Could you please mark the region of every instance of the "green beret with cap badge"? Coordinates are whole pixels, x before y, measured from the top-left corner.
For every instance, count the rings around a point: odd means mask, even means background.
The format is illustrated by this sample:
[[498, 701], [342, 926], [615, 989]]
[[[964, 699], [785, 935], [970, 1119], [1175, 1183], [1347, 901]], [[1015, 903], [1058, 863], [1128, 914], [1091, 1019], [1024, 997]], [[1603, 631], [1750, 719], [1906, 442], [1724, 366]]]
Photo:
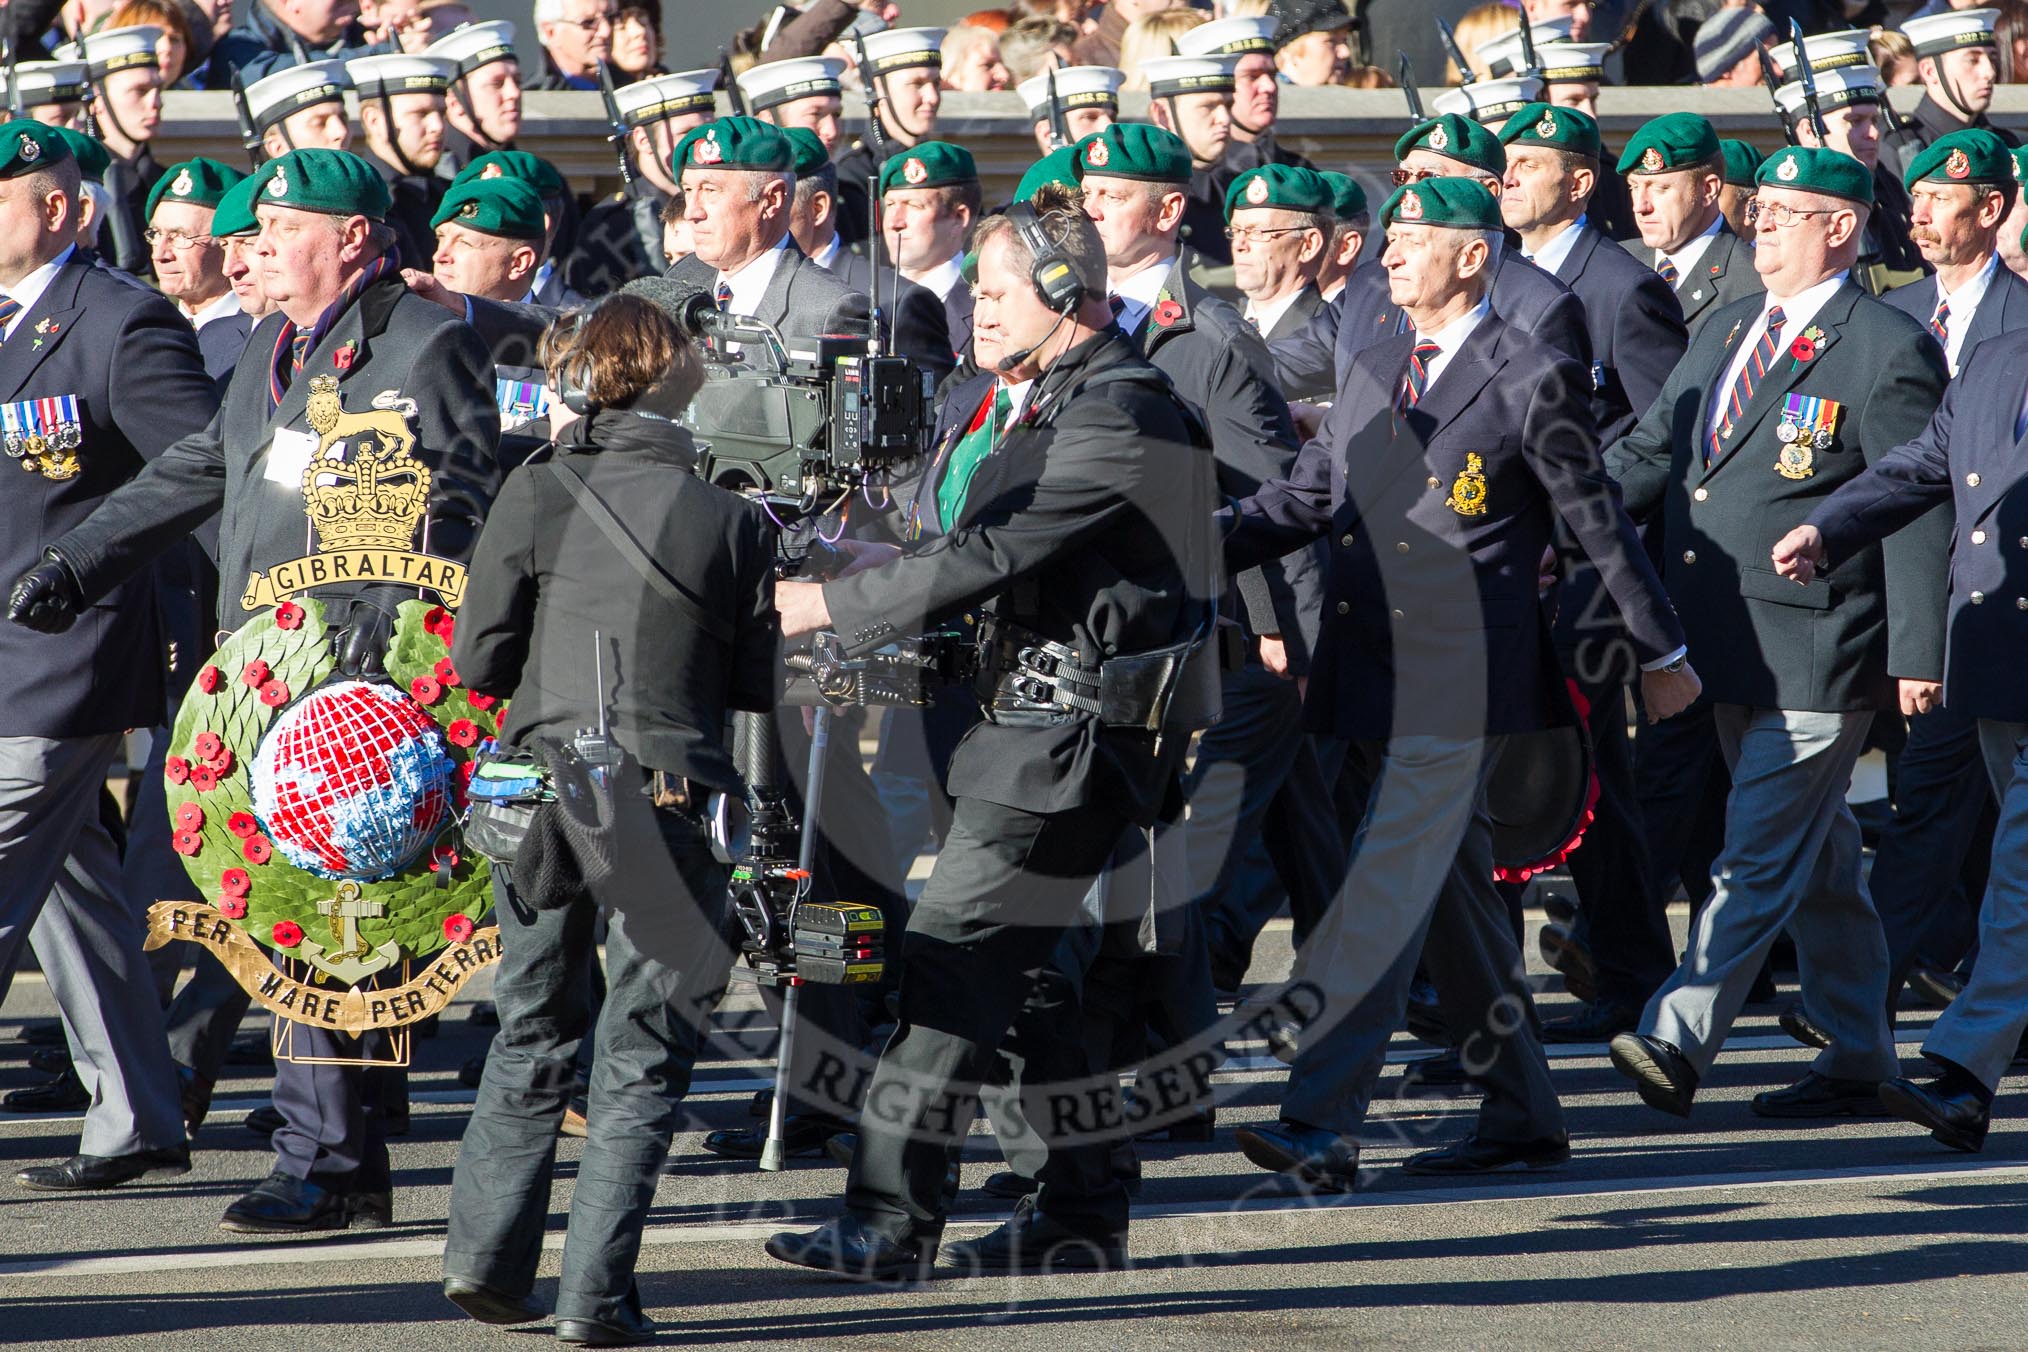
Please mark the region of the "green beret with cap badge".
[[533, 185], [516, 178], [475, 179], [449, 189], [430, 223], [432, 231], [448, 223], [490, 235], [540, 244], [546, 237], [546, 222], [542, 199]]
[[457, 172], [452, 181], [454, 186], [478, 179], [491, 179], [504, 176], [519, 179], [532, 185], [541, 197], [550, 199], [568, 196], [569, 190], [567, 182], [559, 170], [548, 160], [528, 152], [516, 150], [496, 150], [476, 157]]
[[82, 178], [87, 181], [102, 183], [112, 160], [111, 150], [103, 142], [83, 132], [67, 127], [55, 126], [51, 129], [69, 146], [74, 159], [78, 162]]
[[1349, 175], [1333, 171], [1318, 171], [1331, 187], [1333, 194], [1331, 213], [1335, 219], [1342, 223], [1363, 215], [1368, 211], [1368, 199], [1362, 186]]
[[341, 216], [362, 215], [374, 221], [384, 221], [391, 207], [390, 191], [385, 180], [371, 164], [350, 152], [321, 148], [305, 148], [292, 151], [270, 162], [258, 174], [261, 184], [256, 201], [261, 204]]
[[214, 238], [225, 238], [256, 235], [259, 230], [259, 222], [254, 210], [255, 200], [261, 184], [261, 175], [257, 173], [243, 179], [225, 192], [218, 203], [213, 217], [211, 232]]
[[877, 189], [882, 196], [896, 189], [934, 188], [979, 182], [974, 158], [970, 151], [948, 142], [928, 141], [902, 151], [888, 158], [881, 168]]
[[1335, 196], [1330, 183], [1313, 169], [1295, 165], [1269, 164], [1248, 170], [1234, 179], [1227, 189], [1225, 211], [1228, 221], [1238, 209], [1273, 208], [1312, 213], [1331, 213]]
[[677, 172], [690, 167], [746, 171], [791, 172], [795, 157], [792, 145], [779, 128], [751, 116], [730, 116], [701, 124], [687, 132], [677, 144], [670, 161]]
[[156, 208], [163, 200], [215, 209], [226, 193], [247, 178], [244, 173], [208, 157], [198, 156], [169, 167], [148, 194], [145, 206], [145, 219], [152, 219]]
[[1076, 170], [1078, 153], [1084, 143], [1080, 141], [1076, 146], [1061, 147], [1048, 153], [1029, 167], [1022, 177], [1011, 200], [1017, 202], [1031, 202], [1038, 191], [1048, 184], [1055, 183], [1077, 191], [1082, 189]]
[[1461, 177], [1434, 177], [1398, 187], [1382, 207], [1380, 222], [1383, 228], [1399, 223], [1494, 231], [1502, 230], [1504, 226], [1498, 204], [1488, 189], [1476, 179]]
[[1764, 157], [1755, 146], [1743, 140], [1727, 138], [1720, 141], [1720, 148], [1724, 163], [1723, 181], [1730, 186], [1751, 189], [1755, 183], [1755, 174]]
[[1787, 188], [1830, 195], [1870, 206], [1874, 202], [1873, 175], [1856, 159], [1842, 152], [1822, 147], [1789, 146], [1780, 150], [1766, 160], [1756, 172], [1756, 183], [1761, 187]]
[[1675, 112], [1652, 119], [1633, 134], [1618, 161], [1616, 172], [1652, 174], [1684, 169], [1721, 158], [1721, 151], [1716, 130], [1708, 120], [1693, 113]]
[[1503, 146], [1526, 145], [1540, 146], [1573, 153], [1595, 160], [1601, 157], [1601, 145], [1598, 124], [1592, 117], [1579, 110], [1539, 101], [1527, 104], [1509, 117], [1499, 130], [1498, 137]]
[[75, 157], [71, 146], [56, 128], [32, 119], [16, 119], [0, 125], [0, 179], [12, 178], [39, 171], [51, 164]]
[[1418, 124], [1396, 142], [1394, 153], [1397, 161], [1404, 159], [1412, 150], [1421, 149], [1455, 160], [1493, 176], [1503, 175], [1506, 167], [1505, 150], [1492, 129], [1474, 120], [1455, 113], [1446, 113]]
[[1903, 177], [1903, 186], [1912, 190], [1916, 183], [1927, 180], [1948, 183], [2002, 185], [2015, 183], [2015, 167], [2010, 147], [1991, 131], [1976, 127], [1959, 130], [1940, 137], [1912, 159]]
[[1080, 180], [1090, 175], [1186, 186], [1194, 175], [1191, 155], [1184, 141], [1173, 132], [1144, 123], [1115, 123], [1079, 142], [1074, 170]]

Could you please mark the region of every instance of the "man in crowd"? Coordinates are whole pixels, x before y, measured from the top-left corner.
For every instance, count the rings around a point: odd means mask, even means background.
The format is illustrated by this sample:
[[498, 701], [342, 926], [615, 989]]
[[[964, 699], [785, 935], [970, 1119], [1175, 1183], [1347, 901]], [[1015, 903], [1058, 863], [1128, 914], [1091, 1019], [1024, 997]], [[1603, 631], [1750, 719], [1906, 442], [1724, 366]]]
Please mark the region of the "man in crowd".
[[1022, 81], [1016, 90], [1029, 110], [1034, 138], [1042, 154], [1071, 145], [1115, 122], [1118, 116], [1118, 92], [1125, 78], [1122, 72], [1110, 66], [1064, 66]]
[[157, 289], [174, 302], [196, 331], [206, 370], [222, 389], [239, 360], [253, 321], [244, 314], [224, 271], [225, 247], [212, 230], [215, 211], [226, 193], [246, 178], [244, 174], [216, 161], [199, 156], [166, 169], [147, 201], [148, 232]]
[[100, 249], [118, 268], [144, 277], [148, 270], [148, 250], [142, 236], [145, 200], [163, 172], [148, 149], [161, 120], [162, 81], [156, 46], [161, 30], [147, 26], [103, 30], [57, 52], [60, 57], [84, 60], [97, 95], [94, 104], [99, 135], [113, 159], [105, 171], [107, 200]]
[[1351, 176], [1333, 171], [1320, 171], [1332, 190], [1332, 230], [1328, 244], [1319, 262], [1316, 279], [1318, 290], [1327, 305], [1337, 301], [1353, 271], [1359, 266], [1371, 222], [1366, 192]]
[[1227, 192], [1227, 237], [1233, 261], [1233, 283], [1246, 299], [1244, 318], [1268, 343], [1287, 338], [1304, 329], [1324, 303], [1315, 281], [1332, 234], [1332, 187], [1316, 170], [1273, 164], [1265, 172], [1249, 170], [1233, 180]]
[[1242, 172], [1271, 163], [1313, 168], [1308, 159], [1277, 144], [1273, 127], [1279, 111], [1280, 80], [1275, 65], [1273, 35], [1278, 22], [1270, 16], [1222, 19], [1203, 24], [1180, 35], [1175, 41], [1179, 56], [1235, 56], [1233, 101], [1230, 110], [1230, 139], [1220, 168], [1212, 177], [1210, 187], [1222, 203], [1233, 180]]
[[1895, 117], [1893, 126], [1882, 139], [1880, 159], [1896, 181], [1904, 177], [1916, 154], [1941, 136], [1970, 126], [1992, 131], [2010, 146], [2020, 143], [2016, 134], [1995, 127], [1986, 116], [1998, 81], [1996, 23], [2000, 10], [1981, 8], [1953, 9], [1904, 22], [1901, 30], [1913, 45], [1924, 94], [1911, 115]]
[[1192, 158], [1193, 179], [1184, 221], [1184, 239], [1197, 257], [1212, 268], [1225, 268], [1231, 264], [1231, 251], [1224, 237], [1224, 202], [1212, 183], [1230, 140], [1234, 74], [1239, 58], [1232, 56], [1173, 57], [1151, 58], [1141, 64], [1148, 83], [1150, 121], [1182, 139]]
[[299, 148], [346, 149], [352, 142], [352, 129], [346, 114], [345, 93], [352, 86], [343, 61], [325, 61], [289, 67], [252, 84], [244, 90], [245, 112], [254, 131], [261, 139], [263, 154], [272, 159]]
[[431, 254], [431, 224], [446, 181], [434, 173], [444, 148], [446, 91], [456, 69], [446, 59], [421, 55], [393, 54], [357, 58], [347, 62], [347, 73], [359, 98], [359, 119], [365, 140], [358, 154], [380, 172], [389, 185], [391, 204], [386, 223], [394, 232], [405, 263], [417, 265]]
[[633, 278], [660, 271], [663, 211], [681, 196], [670, 154], [685, 134], [715, 116], [714, 92], [720, 78], [717, 70], [694, 70], [635, 82], [617, 90], [614, 102], [627, 139], [622, 150], [632, 167], [632, 179], [616, 194], [592, 207], [579, 224], [572, 252], [564, 268], [565, 281], [573, 290], [592, 297], [608, 294]]
[[960, 146], [942, 142], [930, 142], [892, 156], [881, 171], [879, 187], [883, 204], [883, 223], [888, 253], [903, 278], [930, 291], [942, 302], [953, 352], [961, 356], [969, 350], [974, 308], [972, 289], [961, 273], [967, 234], [982, 211], [982, 194], [973, 155]]
[[[890, 157], [934, 138], [940, 105], [941, 48], [947, 30], [935, 28], [890, 28], [866, 36], [860, 41], [876, 88], [867, 97], [877, 105], [884, 151]], [[867, 183], [878, 176], [883, 165], [871, 134], [857, 138], [837, 158], [840, 208], [838, 230], [848, 244], [868, 239], [871, 220], [867, 203]], [[857, 59], [861, 48], [855, 45], [849, 51]]]
[[544, 71], [539, 79], [522, 87], [535, 90], [595, 90], [599, 87], [598, 72], [601, 64], [610, 58], [617, 7], [613, 0], [537, 0], [533, 16], [544, 55]]
[[505, 20], [462, 25], [432, 42], [425, 54], [454, 63], [456, 72], [450, 83], [446, 108], [447, 128], [443, 164], [455, 171], [483, 153], [512, 148], [521, 126], [521, 99], [520, 70], [514, 47], [515, 29]]
[[230, 89], [236, 72], [248, 85], [290, 66], [330, 60], [343, 61], [373, 52], [396, 50], [392, 42], [376, 42], [359, 22], [359, 0], [246, 0], [240, 24], [221, 38], [213, 49], [206, 71], [207, 88]]
[[85, 104], [92, 93], [87, 65], [82, 61], [39, 61], [18, 63], [14, 71], [14, 89], [26, 116], [50, 125], [81, 128]]
[[1649, 121], [1629, 141], [1618, 162], [1617, 171], [1627, 178], [1643, 251], [1656, 272], [1676, 291], [1692, 341], [1710, 317], [1734, 301], [1760, 292], [1764, 287], [1753, 265], [1752, 245], [1732, 233], [1721, 209], [1720, 196], [1724, 181], [1724, 159], [1713, 125], [1694, 113], [1672, 113]]
[[1693, 642], [1711, 653], [1708, 694], [1720, 751], [1733, 779], [1714, 891], [1693, 924], [1687, 956], [1643, 1012], [1638, 1029], [1612, 1038], [1613, 1062], [1651, 1106], [1684, 1117], [1782, 929], [1793, 934], [1811, 1015], [1831, 1038], [1813, 1069], [1793, 1086], [1758, 1094], [1752, 1107], [1764, 1117], [1805, 1118], [1879, 1114], [1878, 1086], [1898, 1065], [1886, 1016], [1887, 955], [1879, 921], [1860, 876], [1861, 834], [1845, 798], [1852, 771], [1877, 710], [1916, 714], [1935, 705], [1943, 642], [1935, 599], [1944, 589], [1946, 521], [1841, 558], [1831, 582], [1800, 588], [1757, 565], [1769, 534], [1923, 429], [1947, 379], [1940, 350], [1918, 322], [1864, 295], [1849, 277], [1872, 198], [1872, 174], [1850, 157], [1825, 148], [1786, 147], [1759, 169], [1754, 260], [1767, 292], [1726, 306], [1700, 333], [1641, 422], [1607, 457], [1634, 514], [1664, 518], [1669, 590]]
[[817, 57], [769, 62], [752, 67], [738, 77], [738, 84], [751, 114], [780, 128], [805, 127], [815, 132], [834, 154], [842, 135], [842, 100], [840, 80], [846, 63], [835, 58]]

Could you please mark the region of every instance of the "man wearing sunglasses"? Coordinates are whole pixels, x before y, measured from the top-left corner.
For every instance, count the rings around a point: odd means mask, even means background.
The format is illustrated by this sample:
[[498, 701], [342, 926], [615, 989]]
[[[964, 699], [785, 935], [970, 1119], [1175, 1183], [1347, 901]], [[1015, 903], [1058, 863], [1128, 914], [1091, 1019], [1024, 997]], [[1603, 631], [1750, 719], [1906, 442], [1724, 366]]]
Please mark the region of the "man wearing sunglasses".
[[1635, 519], [1661, 513], [1666, 534], [1665, 582], [1692, 649], [1713, 657], [1701, 665], [1721, 753], [1732, 778], [1713, 895], [1693, 924], [1687, 956], [1643, 1011], [1638, 1030], [1611, 1039], [1612, 1062], [1651, 1107], [1685, 1117], [1778, 934], [1794, 935], [1812, 1017], [1830, 1042], [1799, 1083], [1755, 1096], [1756, 1114], [1784, 1119], [1882, 1115], [1877, 1086], [1899, 1069], [1885, 1010], [1889, 960], [1880, 920], [1860, 875], [1861, 833], [1845, 799], [1853, 768], [1877, 712], [1917, 714], [1938, 704], [1950, 521], [1924, 520], [1880, 545], [1856, 546], [1825, 574], [1801, 584], [1773, 572], [1766, 550], [1800, 515], [1925, 427], [1947, 378], [1942, 351], [1921, 323], [1865, 295], [1850, 277], [1873, 200], [1873, 175], [1853, 157], [1821, 147], [1785, 147], [1757, 171], [1754, 262], [1767, 294], [1725, 307], [1703, 328], [1646, 415], [1605, 457]]

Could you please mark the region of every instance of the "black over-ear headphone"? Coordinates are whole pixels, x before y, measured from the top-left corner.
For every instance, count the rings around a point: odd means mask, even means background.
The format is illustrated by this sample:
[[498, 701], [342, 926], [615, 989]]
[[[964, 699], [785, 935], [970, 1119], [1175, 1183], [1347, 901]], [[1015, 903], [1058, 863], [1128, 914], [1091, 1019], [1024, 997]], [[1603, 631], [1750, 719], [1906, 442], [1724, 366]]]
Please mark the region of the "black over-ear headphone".
[[589, 356], [580, 352], [585, 320], [590, 317], [588, 311], [578, 321], [570, 346], [555, 362], [555, 396], [566, 408], [581, 417], [590, 415], [598, 406], [587, 393]]
[[1091, 290], [1077, 263], [1052, 239], [1043, 227], [1040, 215], [1030, 203], [1020, 202], [1008, 207], [1007, 216], [1032, 258], [1030, 282], [1038, 298], [1053, 312], [1064, 315], [1075, 309]]

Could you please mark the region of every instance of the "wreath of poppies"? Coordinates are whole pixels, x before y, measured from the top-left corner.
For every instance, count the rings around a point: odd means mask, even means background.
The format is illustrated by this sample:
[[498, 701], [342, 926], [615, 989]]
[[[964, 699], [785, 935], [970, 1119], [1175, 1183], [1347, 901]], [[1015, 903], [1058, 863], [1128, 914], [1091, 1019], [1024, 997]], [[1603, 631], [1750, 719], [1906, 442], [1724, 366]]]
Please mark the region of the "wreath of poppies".
[[[180, 707], [165, 764], [167, 803], [173, 824], [172, 844], [201, 893], [259, 943], [286, 954], [330, 925], [316, 906], [335, 895], [339, 884], [294, 866], [277, 851], [254, 807], [250, 769], [266, 729], [293, 699], [316, 688], [333, 670], [329, 628], [322, 603], [306, 598], [281, 604], [247, 622], [202, 668]], [[492, 905], [490, 871], [483, 860], [463, 849], [453, 820], [419, 857], [387, 880], [359, 883], [362, 899], [383, 903], [386, 914], [357, 921], [362, 938], [374, 948], [392, 941], [406, 958], [421, 958], [469, 937]], [[508, 709], [504, 702], [466, 690], [448, 656], [456, 619], [443, 607], [412, 599], [401, 604], [385, 661], [388, 679], [425, 710], [441, 730], [454, 764], [453, 805], [461, 813], [477, 747], [496, 735]]]

